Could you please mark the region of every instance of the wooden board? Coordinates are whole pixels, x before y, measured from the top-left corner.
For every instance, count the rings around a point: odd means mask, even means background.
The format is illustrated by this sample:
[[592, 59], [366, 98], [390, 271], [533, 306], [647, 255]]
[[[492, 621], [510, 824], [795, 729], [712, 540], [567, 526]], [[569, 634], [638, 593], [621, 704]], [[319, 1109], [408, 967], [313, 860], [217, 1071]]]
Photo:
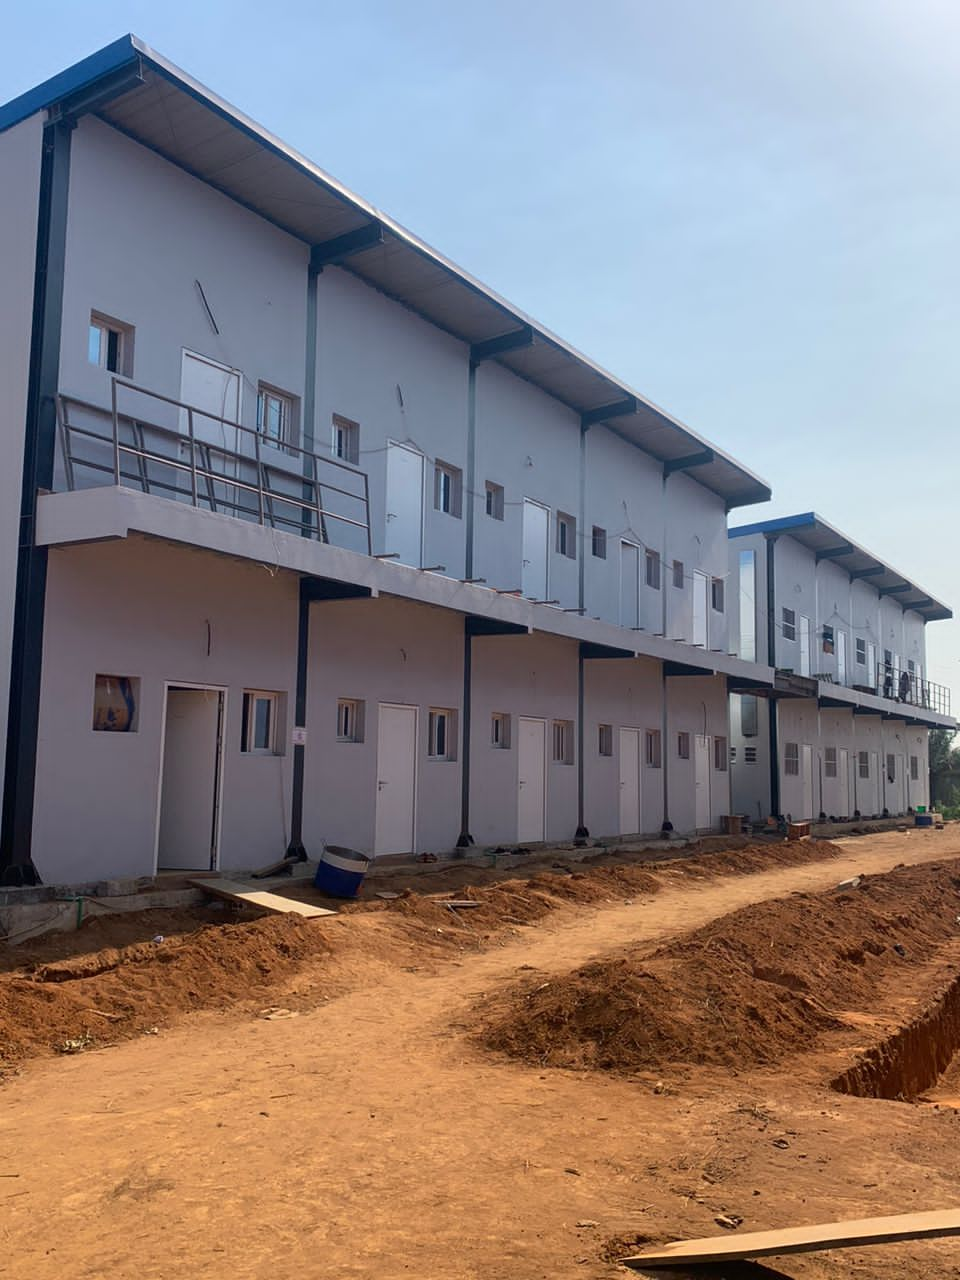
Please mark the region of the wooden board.
[[953, 1209], [838, 1222], [740, 1234], [733, 1234], [679, 1242], [623, 1259], [622, 1264], [634, 1270], [647, 1270], [710, 1262], [744, 1260], [758, 1257], [888, 1243], [897, 1241], [960, 1235], [960, 1210]]
[[216, 897], [253, 906], [269, 912], [294, 914], [306, 918], [311, 918], [335, 915], [335, 911], [285, 897], [252, 887], [243, 883], [222, 878], [199, 878], [188, 880], [190, 884]]

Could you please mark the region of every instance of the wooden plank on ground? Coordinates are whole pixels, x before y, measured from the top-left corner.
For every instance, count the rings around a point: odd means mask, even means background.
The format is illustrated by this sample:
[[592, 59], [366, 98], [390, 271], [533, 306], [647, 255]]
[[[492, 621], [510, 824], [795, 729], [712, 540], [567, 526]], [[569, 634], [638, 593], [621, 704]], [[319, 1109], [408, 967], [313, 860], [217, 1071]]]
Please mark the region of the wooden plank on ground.
[[335, 911], [292, 899], [247, 885], [243, 883], [218, 877], [190, 879], [190, 884], [212, 895], [223, 899], [256, 907], [269, 912], [293, 914], [306, 918], [322, 917], [337, 914]]
[[890, 1243], [899, 1241], [960, 1235], [960, 1210], [953, 1209], [838, 1222], [681, 1241], [623, 1259], [622, 1264], [635, 1270], [648, 1270], [702, 1263], [752, 1259], [757, 1257]]

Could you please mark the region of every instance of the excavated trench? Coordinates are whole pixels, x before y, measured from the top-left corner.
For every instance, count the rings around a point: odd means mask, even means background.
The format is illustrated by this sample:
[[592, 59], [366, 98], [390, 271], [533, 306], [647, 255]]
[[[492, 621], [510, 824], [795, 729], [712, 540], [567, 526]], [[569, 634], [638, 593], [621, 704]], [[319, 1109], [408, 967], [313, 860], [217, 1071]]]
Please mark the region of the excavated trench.
[[936, 1085], [960, 1049], [960, 974], [917, 1017], [861, 1057], [854, 1065], [831, 1081], [831, 1087], [839, 1092], [859, 1097], [906, 1101], [912, 1101]]

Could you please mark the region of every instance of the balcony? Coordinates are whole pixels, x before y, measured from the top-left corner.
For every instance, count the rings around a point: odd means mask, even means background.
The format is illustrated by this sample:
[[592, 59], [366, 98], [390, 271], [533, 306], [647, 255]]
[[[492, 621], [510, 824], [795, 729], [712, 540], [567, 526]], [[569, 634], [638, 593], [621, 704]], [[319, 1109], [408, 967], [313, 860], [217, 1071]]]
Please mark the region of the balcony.
[[326, 455], [322, 455], [293, 444], [274, 442], [260, 432], [115, 377], [109, 409], [64, 394], [57, 397], [58, 435], [55, 488], [71, 491], [109, 485], [125, 487], [361, 553], [372, 554], [367, 474]]
[[946, 687], [918, 677], [916, 673], [896, 664], [877, 663], [875, 692], [883, 698], [947, 716], [951, 715], [951, 691]]

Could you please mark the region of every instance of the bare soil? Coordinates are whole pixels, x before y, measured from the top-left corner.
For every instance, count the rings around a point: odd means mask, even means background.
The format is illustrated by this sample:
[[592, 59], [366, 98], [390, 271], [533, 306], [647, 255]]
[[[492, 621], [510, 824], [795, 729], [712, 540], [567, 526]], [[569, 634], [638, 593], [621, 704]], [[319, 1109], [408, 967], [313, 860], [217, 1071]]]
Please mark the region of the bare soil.
[[[219, 925], [195, 918], [124, 920], [125, 937], [77, 935], [10, 956], [0, 979], [0, 1045], [9, 1069], [0, 1112], [0, 1275], [45, 1280], [146, 1278], [425, 1277], [458, 1280], [626, 1276], [616, 1260], [640, 1242], [716, 1233], [715, 1216], [736, 1215], [751, 1229], [955, 1204], [959, 1114], [942, 1099], [916, 1105], [837, 1094], [830, 1080], [919, 1012], [960, 964], [960, 940], [944, 924], [954, 904], [946, 860], [960, 856], [960, 828], [871, 836], [826, 848], [776, 846], [659, 866], [555, 869], [553, 875], [456, 891], [483, 904], [460, 913], [416, 894], [315, 921], [276, 918]], [[771, 973], [796, 973], [808, 990], [751, 975], [782, 998], [811, 997], [831, 1021], [786, 1041], [772, 1058], [728, 1048], [694, 1063], [676, 1034], [670, 1054], [614, 1070], [540, 1066], [484, 1048], [472, 1038], [479, 1012], [518, 996], [518, 980], [561, 984], [578, 971], [641, 954], [675, 975], [723, 962], [739, 982], [761, 954], [767, 937]], [[926, 1242], [770, 1261], [774, 1275], [922, 1278], [960, 1276], [957, 1242]], [[878, 919], [885, 950], [837, 964], [836, 929], [854, 919], [859, 942], [873, 940]], [[868, 876], [865, 889], [837, 895], [836, 883], [859, 872]], [[901, 862], [918, 866], [879, 880]], [[88, 1038], [74, 1054], [55, 1049]]]

